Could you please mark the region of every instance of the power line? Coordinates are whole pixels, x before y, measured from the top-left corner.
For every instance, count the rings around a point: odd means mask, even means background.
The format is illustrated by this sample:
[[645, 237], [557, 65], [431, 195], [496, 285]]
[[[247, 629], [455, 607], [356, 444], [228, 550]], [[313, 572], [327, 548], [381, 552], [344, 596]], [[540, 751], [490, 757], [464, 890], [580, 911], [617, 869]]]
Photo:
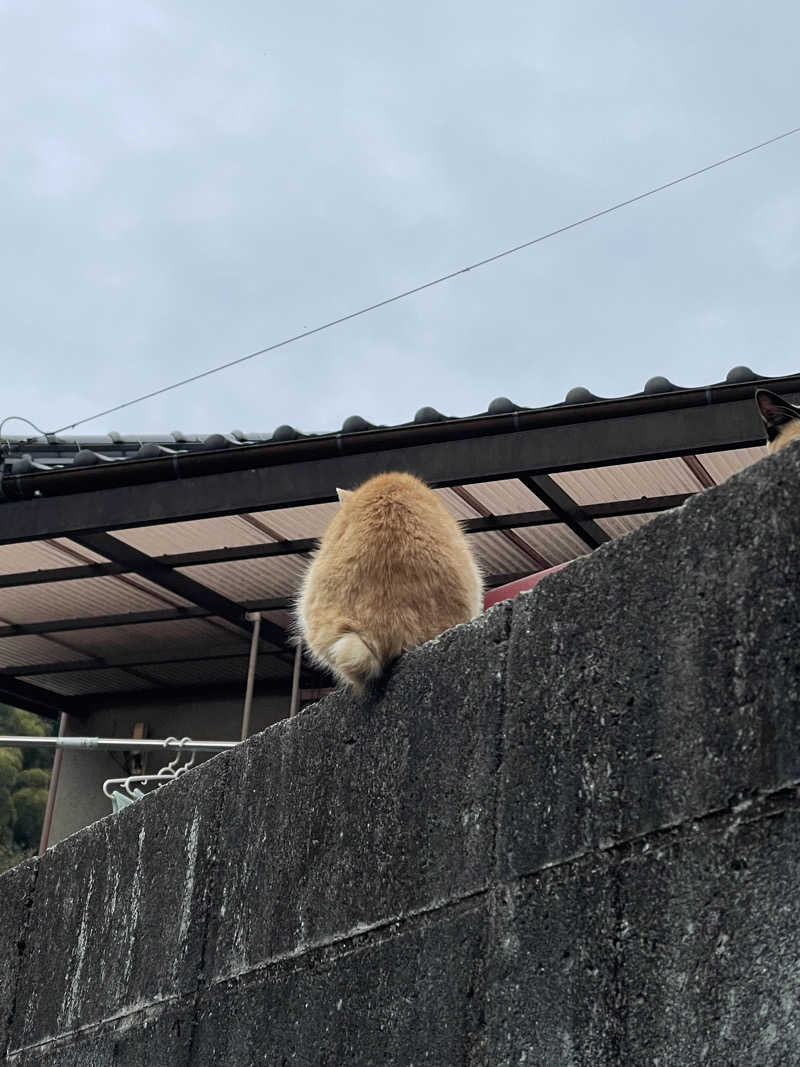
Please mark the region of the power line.
[[32, 427], [41, 436], [46, 436], [45, 431], [42, 431], [37, 425], [27, 418], [20, 416], [6, 416], [0, 422], [0, 446], [3, 440], [2, 431], [4, 425], [10, 421], [21, 421]]
[[144, 394], [52, 431], [57, 434], [189, 384], [369, 313], [492, 263], [583, 225], [748, 155], [800, 132], [799, 126], [698, 169], [664, 183], [532, 239], [409, 289], [252, 352], [166, 386]]

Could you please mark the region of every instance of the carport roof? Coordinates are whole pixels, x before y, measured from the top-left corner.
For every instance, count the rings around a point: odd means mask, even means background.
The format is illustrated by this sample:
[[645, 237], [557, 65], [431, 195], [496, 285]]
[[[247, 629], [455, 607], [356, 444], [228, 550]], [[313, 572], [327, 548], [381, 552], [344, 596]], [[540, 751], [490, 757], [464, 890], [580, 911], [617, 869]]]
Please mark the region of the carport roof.
[[[567, 561], [635, 528], [763, 456], [763, 432], [752, 394], [760, 383], [795, 400], [800, 392], [800, 376], [764, 379], [737, 367], [723, 384], [684, 390], [656, 378], [636, 396], [604, 401], [575, 389], [566, 403], [536, 410], [497, 400], [485, 414], [449, 419], [423, 408], [413, 423], [376, 428], [352, 418], [338, 433], [302, 435], [285, 427], [273, 435], [220, 435], [203, 441], [178, 435], [142, 442], [135, 438], [3, 439], [3, 472], [0, 481], [0, 699], [52, 716], [63, 710], [76, 714], [129, 701], [157, 704], [178, 698], [243, 693], [249, 646], [248, 612], [263, 612], [257, 686], [288, 691], [291, 683], [290, 604], [315, 543], [335, 510], [336, 486], [349, 487], [384, 469], [409, 469], [433, 485], [466, 529], [491, 585]], [[304, 668], [303, 687], [325, 684], [315, 672]]]

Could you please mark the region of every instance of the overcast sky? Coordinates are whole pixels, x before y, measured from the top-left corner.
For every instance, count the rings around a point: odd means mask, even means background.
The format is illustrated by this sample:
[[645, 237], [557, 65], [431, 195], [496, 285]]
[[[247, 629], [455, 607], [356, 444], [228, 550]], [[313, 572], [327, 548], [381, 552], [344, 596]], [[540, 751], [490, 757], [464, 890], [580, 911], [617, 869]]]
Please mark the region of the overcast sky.
[[[308, 3], [0, 0], [0, 144], [0, 284], [3, 296], [1, 417], [23, 414], [48, 430], [268, 344], [554, 228], [799, 124], [797, 48], [800, 6], [790, 2], [499, 2]], [[608, 397], [634, 392], [657, 373], [685, 386], [718, 382], [737, 363], [771, 375], [800, 371], [800, 135], [663, 194], [383, 310], [84, 427], [82, 433], [271, 430], [283, 422], [314, 431], [335, 430], [350, 413], [381, 423], [405, 422], [424, 404], [457, 416], [481, 411], [499, 394], [531, 407], [557, 402], [576, 384]]]

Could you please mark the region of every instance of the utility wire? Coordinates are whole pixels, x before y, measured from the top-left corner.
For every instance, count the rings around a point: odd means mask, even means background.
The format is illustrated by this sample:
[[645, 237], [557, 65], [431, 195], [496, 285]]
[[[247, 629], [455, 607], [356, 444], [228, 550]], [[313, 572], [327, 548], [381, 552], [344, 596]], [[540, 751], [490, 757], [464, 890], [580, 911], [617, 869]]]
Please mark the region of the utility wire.
[[2, 433], [3, 428], [6, 423], [10, 421], [21, 421], [32, 427], [41, 436], [46, 436], [46, 433], [40, 429], [37, 425], [27, 418], [19, 416], [6, 416], [0, 422], [0, 444], [1, 446], [4, 439]]
[[616, 211], [785, 139], [800, 132], [799, 126], [743, 150], [669, 181], [527, 241], [382, 300], [359, 309], [222, 364], [134, 398], [62, 427], [51, 433], [57, 434], [163, 394], [255, 358], [379, 309], [509, 256]]

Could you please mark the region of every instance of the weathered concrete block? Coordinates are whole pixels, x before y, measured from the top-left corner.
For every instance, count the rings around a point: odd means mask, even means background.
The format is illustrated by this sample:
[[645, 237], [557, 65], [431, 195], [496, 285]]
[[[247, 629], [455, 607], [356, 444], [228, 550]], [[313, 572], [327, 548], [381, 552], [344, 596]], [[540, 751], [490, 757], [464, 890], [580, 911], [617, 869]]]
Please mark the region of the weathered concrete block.
[[170, 784], [113, 817], [104, 819], [49, 850], [40, 859], [33, 904], [35, 918], [25, 947], [18, 983], [17, 1007], [11, 1035], [11, 1049], [69, 1033], [81, 1026], [151, 1005], [197, 988], [204, 941], [210, 856], [222, 779], [201, 768]]
[[73, 1042], [54, 1042], [25, 1049], [17, 1053], [8, 1061], [9, 1067], [65, 1067], [114, 1067], [115, 1044], [113, 1038], [106, 1034], [91, 1034], [80, 1037]]
[[701, 1064], [752, 1067], [800, 1063], [800, 912], [796, 901], [800, 876], [800, 816], [796, 791], [788, 790], [736, 817], [722, 816], [551, 869], [517, 883], [506, 892], [498, 912], [488, 988], [487, 1029], [480, 1063], [583, 1067], [624, 1064], [657, 1064], [667, 1067]]
[[430, 1064], [439, 1067], [463, 1063], [474, 1020], [472, 997], [476, 975], [479, 970], [485, 923], [483, 906], [441, 920], [423, 921], [414, 929], [404, 932], [389, 927], [380, 938], [369, 937], [337, 953], [316, 952], [251, 973], [247, 978], [226, 983], [202, 996], [192, 1067], [210, 1067], [217, 1064], [293, 1064], [325, 1067]]
[[20, 960], [25, 948], [28, 933], [27, 928], [37, 867], [37, 860], [28, 860], [0, 876], [0, 1054], [5, 1053], [8, 1037], [9, 1023], [15, 1011], [15, 999]]
[[190, 1055], [193, 1015], [192, 1006], [185, 1003], [170, 1003], [161, 1014], [142, 1012], [117, 1020], [115, 1025], [109, 1023], [85, 1033], [79, 1033], [27, 1049], [15, 1055], [10, 1062], [15, 1067], [190, 1067]]
[[406, 656], [394, 670], [383, 695], [373, 704], [337, 692], [293, 720], [278, 724], [230, 754], [220, 833], [220, 883], [209, 951], [211, 977], [228, 976], [266, 960], [458, 898], [486, 885], [492, 867], [496, 780], [508, 609], [502, 605], [471, 625], [459, 627]]
[[775, 787], [800, 777], [800, 659], [795, 638], [800, 634], [800, 587], [796, 572], [796, 547], [800, 540], [800, 446], [769, 458], [626, 537], [569, 566], [514, 602], [508, 669], [508, 704], [504, 767], [501, 874], [525, 873], [578, 853], [596, 844], [623, 839], [724, 805], [740, 791]]

